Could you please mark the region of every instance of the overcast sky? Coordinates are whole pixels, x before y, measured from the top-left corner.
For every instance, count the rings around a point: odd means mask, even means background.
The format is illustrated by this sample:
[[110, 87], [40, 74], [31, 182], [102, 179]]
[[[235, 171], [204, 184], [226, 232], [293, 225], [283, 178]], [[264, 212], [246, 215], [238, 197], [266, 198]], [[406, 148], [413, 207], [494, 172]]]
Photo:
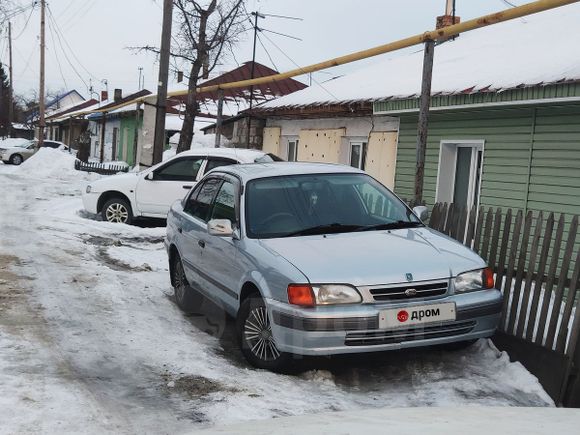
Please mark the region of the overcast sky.
[[[91, 80], [96, 93], [104, 88], [102, 80], [107, 79], [109, 90], [122, 87], [124, 95], [138, 89], [139, 66], [143, 68], [146, 88], [155, 92], [157, 72], [156, 56], [149, 54], [134, 54], [125, 47], [148, 45], [159, 45], [163, 0], [48, 0], [49, 10], [47, 20], [47, 50], [46, 77], [47, 89], [76, 89], [85, 97], [89, 97], [87, 87]], [[412, 35], [433, 28], [436, 16], [443, 14], [446, 0], [248, 0], [248, 10], [257, 10], [267, 13], [301, 17], [303, 22], [269, 17], [261, 21], [262, 28], [299, 37], [301, 42], [263, 31], [261, 40], [269, 53], [258, 43], [257, 61], [282, 71], [295, 68], [293, 61], [302, 66]], [[38, 42], [40, 14], [38, 8], [31, 13], [25, 12], [13, 20], [14, 82], [16, 93], [27, 93], [38, 87], [39, 42]], [[509, 7], [503, 0], [457, 0], [457, 14], [464, 20]], [[230, 57], [225, 65], [217, 68], [222, 72], [237, 66], [237, 62], [251, 61], [252, 35], [249, 31], [236, 48], [235, 58]], [[360, 67], [372, 59], [314, 74], [314, 80], [322, 81]], [[0, 61], [8, 64], [6, 37], [4, 30], [0, 36]], [[29, 5], [32, 0], [15, 0], [23, 5]], [[170, 87], [176, 87], [176, 77], [171, 77]], [[511, 0], [511, 3], [522, 4], [525, 0]], [[308, 77], [301, 77], [303, 81], [308, 82]]]

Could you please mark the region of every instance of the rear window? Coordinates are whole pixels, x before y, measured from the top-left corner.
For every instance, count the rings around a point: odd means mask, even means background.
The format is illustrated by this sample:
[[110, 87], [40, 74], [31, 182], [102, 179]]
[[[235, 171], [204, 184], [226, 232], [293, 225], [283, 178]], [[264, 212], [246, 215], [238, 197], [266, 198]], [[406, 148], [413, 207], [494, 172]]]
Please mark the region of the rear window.
[[283, 159], [271, 153], [267, 153], [262, 156], [258, 157], [253, 161], [256, 163], [267, 163], [284, 161]]

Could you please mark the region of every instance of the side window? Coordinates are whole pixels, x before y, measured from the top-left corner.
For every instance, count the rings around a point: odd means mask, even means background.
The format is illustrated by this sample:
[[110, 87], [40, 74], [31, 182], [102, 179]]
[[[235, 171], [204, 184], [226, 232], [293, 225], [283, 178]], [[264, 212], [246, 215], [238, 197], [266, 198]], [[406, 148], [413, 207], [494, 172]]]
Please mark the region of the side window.
[[213, 169], [221, 166], [225, 166], [234, 164], [238, 163], [236, 161], [231, 159], [221, 158], [209, 157], [208, 160], [205, 170], [205, 174], [206, 173]]
[[211, 219], [229, 219], [233, 224], [237, 223], [235, 207], [236, 199], [236, 192], [234, 184], [228, 181], [224, 181], [216, 197], [211, 214]]
[[195, 190], [189, 198], [187, 203], [185, 206], [185, 212], [206, 222], [209, 220], [209, 214], [213, 201], [222, 182], [222, 180], [217, 178], [210, 178], [203, 183], [200, 187], [195, 189]]
[[194, 157], [192, 158], [184, 158], [178, 159], [161, 168], [155, 172], [154, 177], [155, 180], [168, 181], [179, 181], [190, 182], [195, 181], [196, 177], [203, 162], [202, 156], [198, 158]]
[[360, 169], [364, 169], [366, 148], [367, 144], [366, 142], [350, 142], [350, 166]]

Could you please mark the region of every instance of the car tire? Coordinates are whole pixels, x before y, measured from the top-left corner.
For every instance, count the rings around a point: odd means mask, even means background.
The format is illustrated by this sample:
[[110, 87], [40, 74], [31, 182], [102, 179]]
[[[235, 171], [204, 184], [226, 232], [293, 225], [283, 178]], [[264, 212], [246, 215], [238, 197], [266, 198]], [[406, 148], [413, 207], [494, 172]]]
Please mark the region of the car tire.
[[478, 341], [477, 339], [474, 339], [470, 340], [460, 341], [456, 342], [448, 343], [441, 345], [444, 350], [452, 352], [459, 351], [466, 349], [470, 347]]
[[23, 160], [23, 157], [19, 154], [13, 154], [10, 158], [9, 162], [14, 165], [18, 165], [22, 164]]
[[120, 223], [131, 224], [133, 221], [133, 216], [131, 206], [127, 200], [118, 197], [110, 199], [106, 202], [102, 208], [101, 212], [102, 220], [113, 223]]
[[239, 345], [244, 356], [248, 362], [256, 368], [265, 369], [277, 372], [285, 372], [288, 368], [292, 355], [278, 350], [272, 336], [270, 320], [264, 300], [257, 293], [248, 297], [242, 303], [236, 321], [236, 331]]
[[176, 303], [181, 310], [186, 313], [191, 313], [196, 311], [199, 307], [199, 298], [197, 298], [187, 280], [183, 266], [183, 263], [178, 253], [174, 257], [170, 266], [171, 282], [174, 289], [174, 295]]

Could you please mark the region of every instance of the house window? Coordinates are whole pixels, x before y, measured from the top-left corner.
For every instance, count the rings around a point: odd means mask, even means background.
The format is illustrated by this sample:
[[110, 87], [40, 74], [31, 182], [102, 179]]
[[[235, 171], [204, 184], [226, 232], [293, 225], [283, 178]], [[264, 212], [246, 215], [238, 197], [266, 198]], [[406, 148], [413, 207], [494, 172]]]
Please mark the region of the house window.
[[442, 202], [453, 203], [461, 209], [469, 209], [479, 204], [479, 194], [481, 182], [481, 174], [483, 155], [483, 141], [442, 141], [441, 143], [436, 194], [436, 202]]
[[364, 165], [366, 148], [367, 142], [350, 142], [350, 166], [360, 169], [364, 169]]
[[298, 138], [294, 140], [290, 140], [288, 143], [288, 152], [287, 161], [293, 162], [297, 161], [297, 153], [299, 142]]

